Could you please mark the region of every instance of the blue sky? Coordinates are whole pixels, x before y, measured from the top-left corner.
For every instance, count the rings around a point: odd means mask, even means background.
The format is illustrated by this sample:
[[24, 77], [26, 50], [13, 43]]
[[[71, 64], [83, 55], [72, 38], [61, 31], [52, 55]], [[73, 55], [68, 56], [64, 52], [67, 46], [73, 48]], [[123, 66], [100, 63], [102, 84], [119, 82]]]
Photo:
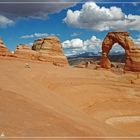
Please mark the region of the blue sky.
[[[7, 47], [12, 51], [15, 49], [18, 44], [29, 44], [33, 43], [35, 39], [48, 36], [49, 35], [56, 35], [61, 39], [65, 52], [67, 55], [85, 52], [86, 51], [99, 52], [101, 47], [101, 43], [107, 32], [112, 31], [129, 31], [136, 43], [140, 44], [140, 5], [139, 1], [130, 3], [125, 2], [119, 3], [109, 0], [103, 1], [105, 2], [100, 3], [100, 1], [94, 2], [89, 2], [79, 3], [74, 1], [68, 1], [72, 3], [61, 3], [59, 2], [51, 4], [46, 3], [42, 4], [36, 3], [38, 4], [19, 4], [15, 5], [10, 3], [0, 4], [0, 35], [3, 39]], [[113, 47], [118, 51], [122, 51], [121, 47]], [[79, 14], [77, 17], [75, 10]]]

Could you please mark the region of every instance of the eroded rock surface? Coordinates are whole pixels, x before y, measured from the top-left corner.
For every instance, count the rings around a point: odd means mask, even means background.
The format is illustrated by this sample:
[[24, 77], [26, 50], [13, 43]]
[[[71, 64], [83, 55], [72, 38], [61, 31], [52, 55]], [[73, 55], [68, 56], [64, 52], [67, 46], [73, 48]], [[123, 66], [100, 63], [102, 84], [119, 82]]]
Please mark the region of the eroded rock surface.
[[9, 50], [5, 45], [3, 42], [3, 41], [0, 37], [0, 56], [10, 56], [11, 54]]
[[18, 45], [14, 53], [14, 56], [18, 58], [27, 59], [34, 60], [38, 60], [39, 54], [38, 52], [32, 50], [29, 46], [23, 44], [19, 44], [21, 45]]
[[115, 43], [117, 43], [122, 46], [125, 50], [126, 56], [126, 61], [124, 69], [126, 70], [133, 71], [140, 71], [140, 49], [133, 41], [130, 36], [130, 33], [128, 32], [109, 32], [105, 38], [102, 44], [102, 52], [101, 65], [103, 68], [107, 68], [107, 69], [111, 68], [111, 63], [108, 57], [108, 55], [111, 49]]
[[60, 40], [56, 37], [52, 36], [54, 37], [49, 37], [41, 39], [36, 40], [33, 45], [32, 48], [31, 48], [26, 45], [18, 45], [14, 53], [15, 57], [26, 59], [42, 61], [46, 62], [50, 62], [58, 66], [63, 66], [68, 64], [67, 58], [66, 57], [63, 52]]
[[46, 38], [36, 40], [33, 45], [32, 50], [34, 50], [38, 52], [39, 54], [38, 60], [39, 59], [41, 61], [54, 62], [52, 63], [59, 64], [68, 64], [67, 58], [66, 57], [63, 52], [60, 40], [57, 37], [51, 36]]

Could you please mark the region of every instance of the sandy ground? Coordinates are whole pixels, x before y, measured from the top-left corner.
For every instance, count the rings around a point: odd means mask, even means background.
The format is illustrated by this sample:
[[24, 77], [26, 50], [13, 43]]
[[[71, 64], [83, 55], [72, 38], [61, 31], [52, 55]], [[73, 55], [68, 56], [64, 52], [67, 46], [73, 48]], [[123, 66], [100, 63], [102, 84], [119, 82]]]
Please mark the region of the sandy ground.
[[[58, 67], [48, 63], [34, 62], [28, 62], [24, 60], [7, 60], [1, 59], [0, 62], [0, 134], [3, 133], [5, 137], [23, 137], [39, 137], [36, 139], [43, 139], [40, 137], [50, 137], [62, 139], [85, 139], [85, 140], [92, 137], [95, 139], [110, 139], [114, 140], [118, 137], [123, 140], [121, 137], [128, 137], [124, 139], [136, 139], [133, 137], [140, 137], [140, 79], [138, 73], [134, 73], [116, 74], [107, 70], [96, 70], [81, 68], [75, 68], [67, 66], [65, 67]], [[25, 67], [27, 62], [31, 68]]]

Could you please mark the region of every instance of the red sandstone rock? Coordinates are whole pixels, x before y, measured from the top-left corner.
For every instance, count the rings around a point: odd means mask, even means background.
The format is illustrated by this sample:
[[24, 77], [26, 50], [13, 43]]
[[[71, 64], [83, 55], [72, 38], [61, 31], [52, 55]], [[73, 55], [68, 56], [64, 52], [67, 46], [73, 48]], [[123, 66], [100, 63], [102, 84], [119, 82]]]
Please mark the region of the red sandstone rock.
[[1, 38], [0, 39], [0, 56], [8, 56], [12, 55], [9, 50], [4, 44]]
[[41, 61], [51, 62], [56, 64], [67, 65], [68, 63], [67, 59], [63, 52], [60, 40], [57, 37], [51, 36], [46, 38], [36, 40], [33, 45], [32, 49], [38, 52], [39, 54], [38, 60], [39, 59]]
[[26, 45], [21, 45], [23, 44], [19, 45], [18, 45], [14, 53], [14, 56], [18, 58], [27, 59], [34, 60], [38, 60], [39, 55], [38, 52], [34, 51], [29, 47]]
[[107, 53], [103, 53], [101, 60], [101, 65], [103, 68], [110, 69], [111, 67], [111, 63], [107, 55], [105, 54]]
[[48, 38], [39, 39], [35, 41], [32, 47], [33, 48], [30, 48], [26, 45], [18, 45], [14, 53], [15, 57], [26, 59], [42, 61], [46, 62], [50, 62], [58, 66], [63, 66], [68, 64], [67, 58], [66, 57], [63, 52], [60, 40], [56, 37], [46, 37]]
[[125, 50], [126, 54], [126, 59], [125, 70], [136, 71], [140, 71], [140, 48], [135, 44], [134, 43], [132, 39], [130, 38], [130, 34], [127, 32], [109, 32], [105, 38], [102, 44], [102, 49], [103, 53], [102, 51], [101, 65], [103, 68], [107, 68], [107, 69], [111, 67], [111, 63], [108, 57], [108, 55], [112, 47], [115, 43], [117, 43], [122, 46]]

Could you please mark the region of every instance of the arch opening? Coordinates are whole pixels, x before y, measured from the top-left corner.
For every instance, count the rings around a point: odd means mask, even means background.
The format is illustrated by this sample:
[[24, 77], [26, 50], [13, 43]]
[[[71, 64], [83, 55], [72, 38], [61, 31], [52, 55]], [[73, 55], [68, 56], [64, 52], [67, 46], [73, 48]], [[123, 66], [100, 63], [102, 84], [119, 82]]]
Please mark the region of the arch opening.
[[117, 43], [116, 42], [113, 46], [112, 44], [112, 47], [109, 52], [108, 55], [109, 60], [111, 61], [111, 65], [114, 66], [115, 64], [116, 68], [119, 64], [120, 65], [124, 66], [124, 64], [126, 60], [126, 54], [125, 50], [122, 46]]

